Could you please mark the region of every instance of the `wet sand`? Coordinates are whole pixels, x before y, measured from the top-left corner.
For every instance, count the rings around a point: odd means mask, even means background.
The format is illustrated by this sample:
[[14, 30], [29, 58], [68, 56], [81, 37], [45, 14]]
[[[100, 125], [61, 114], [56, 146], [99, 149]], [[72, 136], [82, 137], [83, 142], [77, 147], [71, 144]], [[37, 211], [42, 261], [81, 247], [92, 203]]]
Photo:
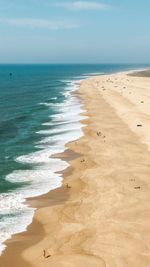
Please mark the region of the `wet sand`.
[[130, 74], [129, 75], [129, 76], [136, 77], [150, 77], [150, 70], [145, 70], [141, 71], [136, 71]]
[[71, 166], [64, 174], [64, 182], [61, 188], [53, 191], [42, 197], [30, 200], [31, 205], [38, 207], [33, 222], [25, 233], [16, 235], [7, 242], [8, 247], [0, 258], [0, 267], [29, 267], [33, 266], [40, 267], [99, 267], [103, 266], [112, 267], [134, 267], [150, 267], [150, 211], [149, 207], [150, 199], [150, 151], [150, 77], [129, 76], [125, 73], [118, 74], [93, 77], [81, 82], [79, 91], [84, 103], [89, 118], [82, 122], [88, 126], [84, 128], [84, 136], [79, 140], [67, 145], [69, 149], [66, 155], [61, 156], [69, 161]]

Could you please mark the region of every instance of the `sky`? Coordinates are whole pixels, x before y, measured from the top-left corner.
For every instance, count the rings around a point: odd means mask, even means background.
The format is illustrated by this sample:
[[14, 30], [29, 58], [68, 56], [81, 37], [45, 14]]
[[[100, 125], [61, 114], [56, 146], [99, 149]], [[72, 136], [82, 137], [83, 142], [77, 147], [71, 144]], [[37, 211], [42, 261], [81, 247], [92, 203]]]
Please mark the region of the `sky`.
[[0, 63], [92, 63], [150, 63], [150, 0], [83, 0], [79, 1], [75, 0], [0, 0]]

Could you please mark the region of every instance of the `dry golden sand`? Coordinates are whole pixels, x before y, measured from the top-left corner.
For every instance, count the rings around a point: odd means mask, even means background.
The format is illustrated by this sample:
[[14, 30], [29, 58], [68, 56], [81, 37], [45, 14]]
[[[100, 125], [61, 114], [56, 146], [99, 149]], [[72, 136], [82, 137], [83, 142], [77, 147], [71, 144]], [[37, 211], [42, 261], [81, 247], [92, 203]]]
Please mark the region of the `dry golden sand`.
[[0, 260], [0, 267], [27, 267], [31, 266], [38, 267], [127, 267], [150, 267], [150, 261], [150, 151], [150, 78], [131, 77], [124, 74], [116, 74], [107, 76], [95, 77], [82, 82], [79, 90], [84, 102], [89, 118], [83, 122], [88, 125], [84, 130], [85, 136], [79, 140], [68, 145], [70, 149], [82, 155], [76, 158], [71, 158], [70, 164], [73, 171], [66, 174], [63, 187], [50, 193], [43, 197], [39, 198], [38, 202], [40, 207], [36, 212], [33, 222], [26, 233], [16, 236], [8, 243], [8, 247]]

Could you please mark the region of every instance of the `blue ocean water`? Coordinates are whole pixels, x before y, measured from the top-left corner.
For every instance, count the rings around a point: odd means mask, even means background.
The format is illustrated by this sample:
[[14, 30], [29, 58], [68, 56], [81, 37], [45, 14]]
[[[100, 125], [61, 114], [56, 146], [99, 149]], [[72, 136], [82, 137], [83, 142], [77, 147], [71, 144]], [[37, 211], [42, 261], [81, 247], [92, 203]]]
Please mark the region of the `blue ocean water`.
[[123, 65], [0, 65], [0, 250], [4, 249], [3, 242], [15, 233], [25, 230], [27, 226], [32, 220], [34, 210], [25, 203], [26, 198], [43, 194], [61, 185], [62, 177], [54, 172], [67, 168], [68, 164], [62, 160], [51, 158], [51, 154], [65, 151], [65, 144], [82, 136], [82, 130], [80, 120], [81, 118], [82, 104], [78, 98], [71, 93], [76, 89], [78, 80], [83, 79], [92, 75], [112, 73], [114, 72], [137, 68], [143, 66]]

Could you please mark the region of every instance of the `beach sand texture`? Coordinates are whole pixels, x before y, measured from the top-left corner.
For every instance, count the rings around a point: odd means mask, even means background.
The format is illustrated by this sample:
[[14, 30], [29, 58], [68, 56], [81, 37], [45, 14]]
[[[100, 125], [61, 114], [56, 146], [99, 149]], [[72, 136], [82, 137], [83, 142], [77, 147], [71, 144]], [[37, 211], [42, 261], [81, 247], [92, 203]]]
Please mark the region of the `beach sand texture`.
[[84, 103], [88, 118], [82, 122], [87, 125], [84, 129], [84, 135], [81, 139], [67, 145], [71, 151], [79, 153], [78, 157], [71, 157], [70, 151], [68, 157], [71, 167], [70, 171], [66, 172], [63, 187], [35, 200], [30, 203], [38, 206], [33, 222], [26, 233], [15, 235], [13, 239], [7, 242], [8, 247], [0, 258], [0, 267], [62, 267], [127, 267], [150, 267], [150, 261], [150, 148], [150, 78], [128, 76], [125, 72], [111, 75], [93, 77], [81, 82], [79, 91]]

